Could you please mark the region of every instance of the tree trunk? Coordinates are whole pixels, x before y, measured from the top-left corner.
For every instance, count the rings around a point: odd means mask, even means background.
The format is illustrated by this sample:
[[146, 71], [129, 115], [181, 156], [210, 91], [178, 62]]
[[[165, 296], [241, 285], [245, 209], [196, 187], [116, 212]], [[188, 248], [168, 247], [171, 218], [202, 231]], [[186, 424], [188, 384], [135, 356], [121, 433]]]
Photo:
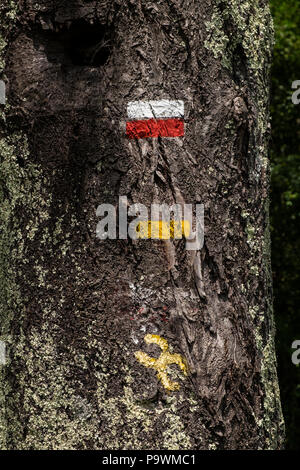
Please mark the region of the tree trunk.
[[[6, 84], [7, 102], [1, 109], [0, 177], [1, 181], [1, 339], [5, 354], [1, 372], [1, 449], [281, 449], [284, 432], [276, 370], [272, 300], [268, 211], [268, 115], [269, 71], [273, 36], [271, 19], [267, 0], [201, 0], [128, 0], [100, 1], [1, 0], [1, 56], [2, 78]], [[200, 251], [186, 251], [184, 240], [101, 240], [96, 237], [97, 207], [101, 204], [119, 205], [119, 196], [126, 196], [129, 204], [205, 204], [205, 244]], [[127, 102], [165, 99], [184, 101], [184, 137], [132, 139], [126, 136]], [[162, 366], [161, 374], [176, 387], [168, 387], [157, 369], [139, 360], [141, 351], [153, 360], [163, 359], [163, 343], [176, 364]]]

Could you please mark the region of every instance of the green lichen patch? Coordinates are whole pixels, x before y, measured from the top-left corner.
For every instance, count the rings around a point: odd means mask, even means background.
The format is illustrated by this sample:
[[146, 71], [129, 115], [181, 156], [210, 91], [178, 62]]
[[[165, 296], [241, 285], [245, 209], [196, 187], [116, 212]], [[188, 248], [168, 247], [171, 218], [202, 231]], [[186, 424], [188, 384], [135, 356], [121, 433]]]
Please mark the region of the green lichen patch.
[[269, 81], [269, 71], [271, 62], [274, 39], [273, 23], [268, 3], [257, 0], [230, 0], [226, 3], [221, 0], [216, 0], [210, 20], [206, 25], [208, 35], [204, 46], [212, 52], [213, 56], [221, 62], [224, 68], [230, 71], [230, 76], [233, 77], [233, 69], [237, 64], [240, 69], [246, 67], [239, 82], [240, 86], [248, 85], [249, 98], [253, 103], [253, 110], [255, 114], [255, 140], [250, 143], [250, 149], [256, 156], [256, 167], [253, 174], [257, 181], [262, 170], [266, 169], [266, 162], [268, 162], [266, 140], [268, 136], [268, 110], [269, 98], [266, 91]]
[[239, 45], [243, 48], [249, 69], [254, 74], [256, 79], [260, 80], [260, 72], [262, 65], [266, 59], [266, 54], [270, 59], [272, 51], [273, 37], [272, 21], [269, 6], [257, 0], [252, 1], [244, 0], [240, 1], [236, 0], [230, 0], [225, 3], [221, 0], [216, 0], [210, 21], [206, 23], [208, 36], [205, 42], [205, 47], [211, 51], [215, 58], [220, 58], [225, 68], [231, 69], [234, 58], [234, 52]]

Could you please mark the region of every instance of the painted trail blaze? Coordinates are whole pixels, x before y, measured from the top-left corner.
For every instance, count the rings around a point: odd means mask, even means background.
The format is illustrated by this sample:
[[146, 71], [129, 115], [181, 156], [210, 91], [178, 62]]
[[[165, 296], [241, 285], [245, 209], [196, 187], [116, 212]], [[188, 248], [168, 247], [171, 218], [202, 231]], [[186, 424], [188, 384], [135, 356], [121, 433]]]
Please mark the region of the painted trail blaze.
[[162, 351], [158, 359], [149, 356], [142, 351], [137, 351], [135, 354], [136, 359], [143, 365], [148, 368], [152, 368], [156, 370], [158, 380], [160, 380], [165, 389], [169, 391], [174, 391], [179, 390], [180, 386], [178, 382], [172, 382], [168, 376], [168, 366], [173, 364], [177, 364], [178, 366], [185, 375], [187, 375], [187, 366], [184, 360], [181, 355], [177, 353], [171, 354], [169, 351], [169, 346], [167, 340], [163, 338], [158, 335], [147, 334], [143, 340], [148, 344], [155, 344], [160, 347]]
[[159, 239], [163, 240], [176, 239], [181, 239], [183, 235], [187, 238], [190, 234], [191, 230], [190, 222], [186, 220], [180, 221], [171, 220], [170, 222], [162, 221], [142, 221], [138, 223], [136, 230], [139, 238], [144, 239]]
[[126, 134], [128, 138], [135, 139], [165, 137], [180, 137], [184, 136], [184, 105], [183, 101], [159, 100], [161, 101], [154, 101], [142, 102], [144, 101], [129, 102], [127, 108], [128, 120], [126, 124]]

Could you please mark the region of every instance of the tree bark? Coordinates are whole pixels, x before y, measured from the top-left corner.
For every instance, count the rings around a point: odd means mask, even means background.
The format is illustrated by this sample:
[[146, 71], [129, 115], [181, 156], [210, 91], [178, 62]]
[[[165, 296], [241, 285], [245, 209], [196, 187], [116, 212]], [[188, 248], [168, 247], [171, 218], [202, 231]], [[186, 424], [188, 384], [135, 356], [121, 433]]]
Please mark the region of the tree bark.
[[[140, 0], [88, 1], [31, 0], [15, 2], [1, 1], [1, 55], [2, 77], [6, 84], [7, 104], [1, 107], [0, 175], [1, 185], [1, 288], [1, 339], [6, 349], [6, 362], [0, 366], [1, 380], [1, 449], [281, 449], [284, 434], [275, 358], [268, 211], [269, 169], [268, 157], [269, 115], [269, 73], [273, 36], [271, 19], [267, 0], [216, 0]], [[96, 238], [97, 208], [102, 203], [118, 204], [119, 196], [127, 196], [129, 204], [205, 204], [205, 242], [200, 252], [186, 252], [184, 241], [140, 240], [100, 240]], [[125, 134], [126, 110], [128, 101], [183, 100], [185, 105], [185, 134], [183, 138], [128, 139]], [[153, 368], [144, 366], [136, 357], [137, 350], [157, 359], [161, 352], [157, 345], [144, 342], [147, 334], [166, 339], [171, 354], [178, 354], [187, 365], [187, 376], [175, 364], [166, 369], [169, 378], [178, 381], [180, 389], [168, 391]]]

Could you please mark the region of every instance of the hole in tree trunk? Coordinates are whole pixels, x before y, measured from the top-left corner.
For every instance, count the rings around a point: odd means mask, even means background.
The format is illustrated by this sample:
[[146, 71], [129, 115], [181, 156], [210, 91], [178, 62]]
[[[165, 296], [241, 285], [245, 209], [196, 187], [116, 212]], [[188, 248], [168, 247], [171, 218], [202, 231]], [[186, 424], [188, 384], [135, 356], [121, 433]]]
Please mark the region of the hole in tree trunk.
[[110, 42], [107, 37], [106, 30], [103, 25], [97, 24], [92, 25], [83, 20], [73, 21], [69, 31], [70, 36], [69, 47], [69, 53], [71, 61], [74, 65], [85, 66], [94, 66], [98, 67], [104, 65], [107, 61], [110, 54], [109, 46]]
[[99, 23], [91, 24], [87, 21], [83, 19], [79, 19], [72, 22], [71, 26], [64, 25], [60, 25], [59, 30], [48, 32], [43, 32], [42, 37], [36, 38], [39, 42], [44, 42], [48, 60], [53, 63], [61, 63], [65, 65], [70, 65], [90, 67], [100, 67], [106, 64], [110, 54], [111, 40], [111, 35], [105, 26]]

